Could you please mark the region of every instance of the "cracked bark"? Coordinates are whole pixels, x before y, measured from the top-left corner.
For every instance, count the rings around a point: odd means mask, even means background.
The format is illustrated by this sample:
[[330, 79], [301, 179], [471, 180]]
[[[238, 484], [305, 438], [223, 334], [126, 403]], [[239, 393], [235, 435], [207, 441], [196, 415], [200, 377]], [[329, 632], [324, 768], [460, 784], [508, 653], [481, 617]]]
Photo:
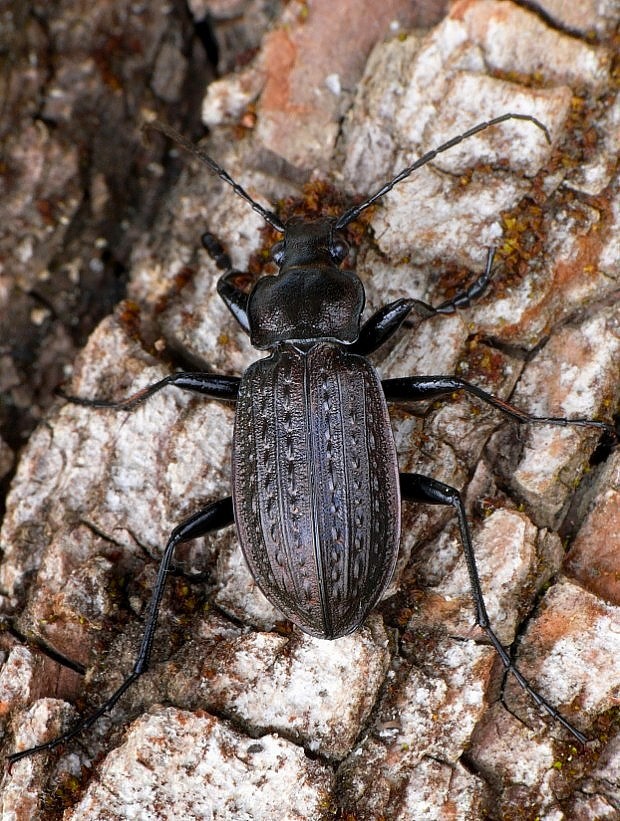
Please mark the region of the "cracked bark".
[[[328, 818], [336, 809], [363, 818], [510, 818], [525, 811], [543, 818], [612, 817], [617, 810], [618, 737], [612, 709], [618, 694], [617, 528], [608, 528], [620, 482], [617, 452], [590, 467], [597, 436], [585, 431], [518, 430], [495, 413], [461, 397], [429, 408], [394, 407], [392, 414], [402, 469], [425, 473], [464, 489], [490, 617], [505, 642], [517, 636], [516, 659], [536, 688], [596, 741], [582, 753], [509, 682], [505, 699], [524, 724], [496, 701], [502, 675], [491, 649], [474, 641], [473, 615], [455, 523], [449, 511], [406, 506], [398, 569], [387, 600], [356, 635], [328, 644], [289, 631], [249, 578], [231, 529], [181, 550], [177, 569], [205, 574], [199, 583], [175, 573], [163, 600], [154, 667], [86, 737], [53, 755], [18, 763], [4, 780], [3, 810], [36, 818], [118, 818], [137, 815], [246, 818]], [[551, 148], [528, 123], [509, 124], [466, 143], [399, 187], [373, 211], [366, 235], [356, 234], [357, 265], [372, 309], [403, 295], [439, 302], [479, 273], [489, 243], [499, 247], [494, 287], [480, 303], [454, 317], [433, 319], [404, 331], [373, 358], [382, 376], [453, 372], [536, 413], [608, 417], [619, 401], [617, 103], [611, 91], [608, 10], [551, 23], [513, 3], [459, 2], [435, 29], [389, 38], [389, 23], [400, 14], [402, 32], [416, 25], [395, 2], [371, 22], [362, 4], [292, 3], [281, 13], [268, 3], [193, 3], [195, 17], [209, 9], [223, 68], [240, 67], [209, 87], [203, 108], [211, 129], [208, 150], [245, 186], [271, 203], [302, 194], [298, 180], [326, 177], [345, 194], [365, 193], [442, 139], [512, 108], [536, 114], [552, 131]], [[30, 340], [34, 379], [2, 370], [9, 409], [5, 439], [18, 444], [50, 401], [41, 399], [72, 359], [76, 346], [116, 299], [118, 268], [128, 271], [128, 302], [101, 321], [74, 365], [72, 391], [87, 396], [120, 397], [192, 361], [237, 374], [257, 357], [215, 294], [217, 271], [198, 246], [202, 230], [216, 230], [241, 270], [267, 242], [258, 216], [187, 159], [176, 184], [160, 141], [137, 151], [139, 112], [149, 108], [179, 125], [196, 98], [178, 90], [202, 74], [182, 12], [149, 7], [137, 54], [128, 35], [111, 49], [123, 4], [110, 3], [88, 17], [88, 37], [65, 23], [80, 10], [67, 3], [54, 19], [32, 13], [15, 68], [29, 83], [12, 91], [21, 126], [6, 143], [21, 186], [4, 203], [10, 259], [6, 305], [10, 361], [23, 338]], [[0, 676], [5, 752], [52, 736], [75, 713], [63, 702], [85, 694], [93, 706], [131, 669], [158, 557], [172, 526], [210, 499], [228, 495], [232, 408], [171, 391], [127, 415], [54, 403], [20, 455], [2, 529], [2, 610], [14, 627], [2, 635], [6, 658]], [[257, 15], [276, 22], [263, 39], [231, 31]], [[40, 649], [37, 644], [88, 668], [86, 681]], [[32, 316], [43, 301], [50, 315], [33, 335]], [[18, 432], [12, 419], [26, 405], [30, 415]], [[101, 236], [115, 253], [93, 255]], [[327, 22], [340, 38], [318, 37]], [[597, 30], [595, 43], [579, 33]], [[562, 539], [572, 544], [566, 563]]]

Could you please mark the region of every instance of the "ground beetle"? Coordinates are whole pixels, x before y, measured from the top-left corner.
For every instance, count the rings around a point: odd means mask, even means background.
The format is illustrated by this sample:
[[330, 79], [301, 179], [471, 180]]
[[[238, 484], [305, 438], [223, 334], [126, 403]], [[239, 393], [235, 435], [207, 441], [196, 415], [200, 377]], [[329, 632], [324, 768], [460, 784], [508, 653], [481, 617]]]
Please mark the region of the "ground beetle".
[[472, 128], [419, 158], [369, 197], [337, 218], [291, 219], [285, 223], [258, 203], [208, 156], [163, 123], [150, 124], [204, 162], [274, 228], [285, 236], [271, 251], [280, 274], [259, 279], [249, 295], [237, 288], [229, 257], [212, 234], [203, 235], [204, 247], [224, 273], [218, 281], [218, 292], [255, 347], [271, 354], [250, 366], [241, 378], [207, 373], [175, 373], [119, 402], [65, 396], [72, 402], [90, 407], [128, 411], [168, 385], [236, 403], [232, 464], [232, 496], [207, 505], [174, 529], [164, 551], [146, 619], [144, 634], [132, 673], [98, 710], [55, 739], [9, 756], [11, 763], [36, 752], [53, 749], [89, 727], [110, 708], [148, 667], [159, 608], [176, 545], [235, 523], [241, 547], [254, 579], [268, 599], [300, 629], [319, 638], [334, 639], [357, 629], [385, 591], [394, 571], [399, 547], [401, 498], [418, 503], [452, 506], [456, 512], [478, 621], [506, 668], [537, 703], [584, 744], [586, 738], [528, 685], [489, 624], [464, 507], [459, 490], [419, 474], [400, 474], [386, 402], [430, 400], [463, 390], [520, 422], [586, 426], [612, 432], [611, 427], [595, 420], [534, 417], [455, 376], [415, 376], [381, 380], [366, 358], [395, 333], [412, 310], [424, 317], [455, 312], [483, 293], [490, 282], [494, 251], [489, 250], [485, 270], [466, 291], [434, 308], [416, 299], [400, 299], [380, 309], [360, 326], [365, 299], [363, 284], [354, 271], [340, 269], [349, 249], [339, 232], [397, 184], [436, 156], [477, 133], [511, 119], [530, 121], [550, 139], [546, 127], [530, 115], [507, 113]]

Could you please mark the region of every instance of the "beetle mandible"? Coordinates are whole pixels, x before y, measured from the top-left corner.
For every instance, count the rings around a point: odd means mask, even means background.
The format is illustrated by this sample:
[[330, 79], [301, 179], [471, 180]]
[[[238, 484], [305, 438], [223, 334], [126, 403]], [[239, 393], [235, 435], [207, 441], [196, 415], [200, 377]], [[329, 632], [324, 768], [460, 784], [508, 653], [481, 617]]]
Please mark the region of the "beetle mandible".
[[340, 268], [349, 250], [340, 232], [399, 182], [443, 152], [483, 130], [513, 119], [526, 121], [541, 129], [550, 143], [548, 129], [531, 115], [507, 113], [477, 125], [420, 157], [365, 200], [336, 218], [282, 220], [259, 204], [211, 158], [164, 123], [149, 124], [199, 158], [284, 237], [271, 249], [279, 274], [259, 279], [249, 295], [237, 288], [230, 259], [213, 234], [203, 235], [203, 246], [224, 272], [217, 283], [218, 292], [255, 347], [271, 354], [251, 365], [241, 377], [178, 371], [119, 402], [62, 395], [71, 402], [91, 407], [129, 411], [168, 385], [236, 403], [232, 461], [232, 496], [211, 503], [174, 528], [164, 550], [146, 618], [144, 633], [132, 672], [99, 708], [56, 739], [8, 756], [11, 763], [34, 753], [55, 748], [85, 730], [114, 705], [149, 665], [160, 603], [174, 551], [179, 544], [235, 523], [239, 540], [252, 575], [264, 594], [285, 616], [304, 631], [319, 638], [334, 639], [358, 629], [387, 588], [394, 571], [399, 547], [401, 498], [416, 503], [451, 506], [456, 513], [479, 627], [485, 632], [505, 667], [538, 704], [583, 744], [587, 738], [540, 696], [520, 673], [489, 623], [463, 501], [457, 489], [420, 474], [400, 474], [386, 402], [429, 400], [463, 390], [519, 422], [595, 427], [613, 434], [611, 426], [595, 420], [532, 416], [454, 375], [393, 378], [382, 381], [366, 357], [392, 336], [413, 310], [423, 318], [464, 308], [488, 288], [495, 250], [489, 249], [485, 270], [465, 291], [435, 307], [416, 299], [397, 299], [360, 324], [365, 298], [362, 282], [354, 271]]

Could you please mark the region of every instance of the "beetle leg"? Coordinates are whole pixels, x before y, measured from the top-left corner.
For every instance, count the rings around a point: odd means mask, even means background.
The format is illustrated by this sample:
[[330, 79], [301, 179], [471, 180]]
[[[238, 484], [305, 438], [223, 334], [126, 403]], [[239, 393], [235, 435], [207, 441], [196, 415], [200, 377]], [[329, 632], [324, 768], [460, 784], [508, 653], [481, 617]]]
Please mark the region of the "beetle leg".
[[155, 383], [146, 386], [123, 400], [116, 401], [112, 400], [94, 399], [68, 395], [61, 389], [56, 390], [57, 394], [71, 403], [89, 407], [108, 408], [119, 410], [131, 410], [166, 386], [173, 386], [186, 390], [199, 393], [215, 399], [236, 401], [240, 381], [240, 377], [198, 372], [176, 372]]
[[481, 297], [488, 287], [491, 280], [493, 262], [496, 250], [494, 247], [489, 247], [487, 254], [487, 258], [484, 272], [464, 291], [457, 294], [452, 298], [435, 307], [431, 306], [425, 306], [432, 311], [430, 315], [439, 314], [452, 314], [458, 309], [469, 307], [471, 302]]
[[147, 613], [142, 641], [132, 671], [118, 688], [96, 711], [79, 721], [68, 731], [50, 741], [8, 756], [7, 758], [10, 766], [20, 759], [42, 751], [50, 751], [78, 735], [88, 728], [113, 707], [128, 688], [148, 669], [161, 600], [163, 595], [170, 564], [176, 547], [180, 544], [226, 527], [234, 522], [232, 497], [227, 497], [210, 504], [184, 521], [172, 531], [162, 557]]
[[439, 314], [448, 314], [453, 313], [458, 309], [467, 307], [484, 293], [490, 283], [495, 249], [489, 248], [485, 270], [467, 289], [436, 307], [416, 299], [400, 299], [388, 304], [379, 310], [368, 319], [361, 328], [357, 341], [348, 348], [351, 352], [365, 356], [375, 351], [396, 332], [412, 309], [424, 319]]
[[429, 315], [424, 313], [424, 308], [429, 307], [417, 300], [403, 298], [388, 304], [372, 315], [363, 325], [357, 340], [351, 345], [346, 348], [353, 353], [365, 356], [375, 351], [396, 332], [412, 309], [418, 306], [423, 306], [420, 310], [424, 316]]
[[491, 628], [485, 604], [476, 563], [474, 550], [464, 505], [459, 490], [425, 476], [411, 473], [405, 474], [400, 473], [401, 491], [403, 498], [417, 503], [452, 506], [457, 515], [461, 539], [470, 582], [471, 590], [476, 612], [476, 623], [486, 634], [501, 660], [507, 673], [512, 674], [537, 705], [543, 709], [563, 726], [583, 745], [588, 739], [568, 721], [532, 687], [513, 662], [507, 650]]
[[218, 280], [217, 287], [218, 293], [225, 303], [237, 321], [246, 333], [251, 333], [247, 313], [248, 295], [236, 285], [235, 279], [243, 278], [247, 279], [248, 275], [233, 269], [230, 257], [216, 237], [209, 232], [205, 232], [201, 238], [203, 246], [219, 268], [226, 273]]
[[457, 376], [441, 376], [437, 375], [399, 378], [383, 380], [382, 385], [387, 401], [394, 402], [419, 401], [440, 398], [461, 390], [498, 409], [518, 422], [546, 424], [564, 427], [571, 426], [600, 428], [616, 440], [616, 432], [612, 425], [599, 421], [585, 418], [569, 419], [562, 417], [548, 417], [532, 415], [493, 395]]

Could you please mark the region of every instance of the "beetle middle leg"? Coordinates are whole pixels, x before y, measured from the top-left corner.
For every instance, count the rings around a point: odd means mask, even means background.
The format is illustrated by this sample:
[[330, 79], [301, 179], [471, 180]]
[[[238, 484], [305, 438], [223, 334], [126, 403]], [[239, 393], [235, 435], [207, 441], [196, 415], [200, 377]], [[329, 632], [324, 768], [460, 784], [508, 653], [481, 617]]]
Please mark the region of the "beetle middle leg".
[[617, 433], [612, 425], [596, 420], [584, 418], [569, 419], [564, 417], [548, 417], [532, 415], [457, 376], [451, 375], [421, 376], [397, 378], [382, 380], [382, 385], [388, 402], [398, 402], [418, 401], [442, 398], [458, 391], [463, 391], [496, 408], [513, 419], [521, 423], [537, 423], [565, 427], [571, 426], [599, 428], [615, 439]]
[[122, 400], [109, 400], [76, 396], [67, 394], [61, 389], [57, 389], [57, 394], [73, 404], [89, 407], [108, 408], [115, 410], [131, 410], [167, 386], [173, 386], [185, 390], [202, 394], [214, 399], [236, 401], [241, 378], [237, 377], [203, 372], [176, 372], [139, 390]]
[[157, 577], [148, 607], [142, 641], [131, 672], [113, 694], [95, 711], [79, 721], [65, 733], [47, 742], [8, 756], [8, 761], [10, 765], [23, 758], [35, 753], [52, 750], [58, 746], [67, 742], [88, 728], [101, 716], [112, 708], [125, 692], [149, 667], [159, 610], [165, 587], [167, 577], [175, 549], [178, 545], [231, 525], [234, 521], [232, 497], [226, 497], [208, 505], [188, 518], [174, 529], [171, 533], [161, 559]]
[[588, 739], [568, 721], [530, 685], [528, 681], [514, 664], [508, 652], [491, 627], [482, 592], [471, 535], [462, 498], [458, 490], [450, 486], [423, 475], [410, 473], [406, 474], [400, 473], [400, 486], [403, 499], [423, 504], [450, 505], [456, 512], [462, 544], [470, 582], [471, 590], [476, 612], [476, 623], [486, 634], [501, 660], [506, 672], [512, 674], [539, 707], [543, 709], [563, 726], [583, 745]]

